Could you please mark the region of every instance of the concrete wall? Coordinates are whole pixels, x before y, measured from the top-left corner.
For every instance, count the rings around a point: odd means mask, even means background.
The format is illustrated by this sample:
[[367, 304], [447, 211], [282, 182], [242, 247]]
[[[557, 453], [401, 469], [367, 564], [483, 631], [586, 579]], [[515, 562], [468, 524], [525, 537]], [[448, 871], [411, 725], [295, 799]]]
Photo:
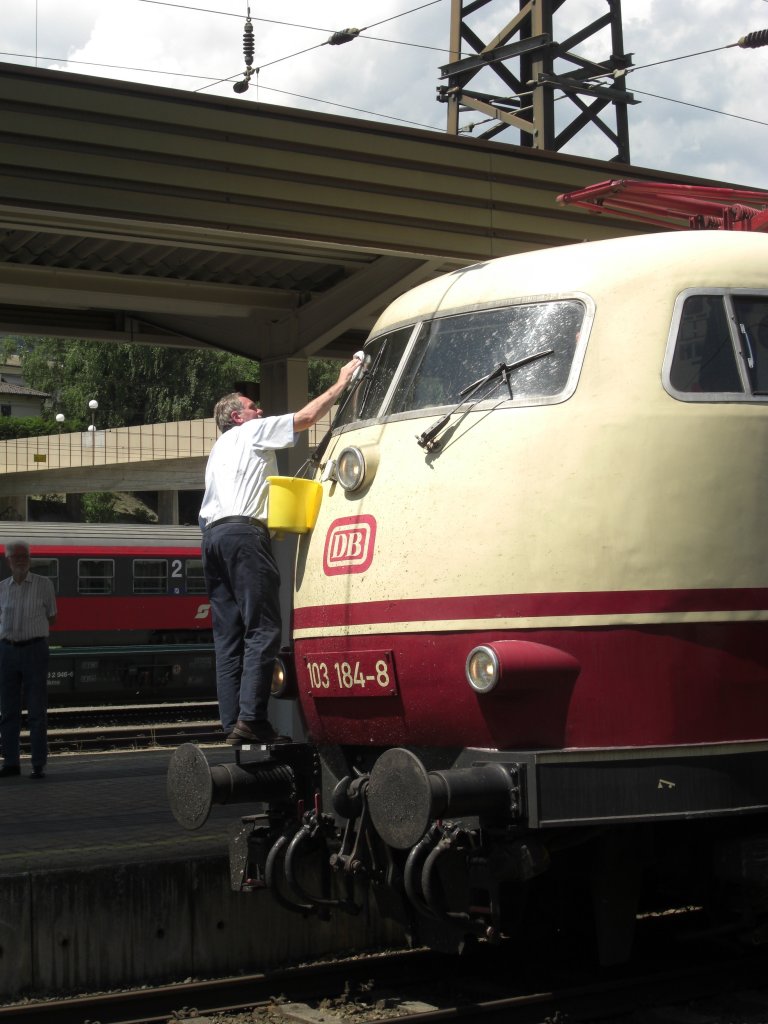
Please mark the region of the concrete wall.
[[24, 995], [83, 992], [130, 986], [146, 982], [168, 982], [248, 971], [259, 971], [329, 954], [404, 945], [402, 932], [379, 918], [374, 907], [356, 917], [338, 913], [327, 923], [282, 910], [265, 890], [244, 895], [230, 891], [228, 858], [215, 857], [192, 861], [159, 862], [25, 873], [0, 877], [0, 999], [8, 1000]]

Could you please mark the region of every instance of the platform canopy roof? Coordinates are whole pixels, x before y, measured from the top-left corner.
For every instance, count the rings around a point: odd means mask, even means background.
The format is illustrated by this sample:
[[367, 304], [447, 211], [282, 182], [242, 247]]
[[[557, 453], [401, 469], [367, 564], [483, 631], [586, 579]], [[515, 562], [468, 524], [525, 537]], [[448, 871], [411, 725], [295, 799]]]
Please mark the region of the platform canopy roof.
[[497, 256], [548, 246], [655, 230], [643, 222], [557, 205], [557, 195], [615, 177], [700, 184], [702, 180], [513, 146], [267, 105], [248, 99], [222, 98], [0, 63], [0, 334], [46, 335], [219, 348], [260, 359], [349, 355], [361, 344], [384, 305], [407, 288], [446, 271]]

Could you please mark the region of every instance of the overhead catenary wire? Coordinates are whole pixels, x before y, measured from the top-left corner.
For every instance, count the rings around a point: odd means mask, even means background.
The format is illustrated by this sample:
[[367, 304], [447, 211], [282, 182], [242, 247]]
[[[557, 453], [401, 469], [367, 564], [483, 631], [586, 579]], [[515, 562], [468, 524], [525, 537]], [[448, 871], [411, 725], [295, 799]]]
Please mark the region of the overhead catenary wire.
[[[254, 70], [246, 59], [246, 71], [244, 79], [233, 86], [235, 93], [243, 93], [247, 91], [250, 78], [255, 73], [257, 77], [262, 70], [328, 45], [335, 46], [350, 42], [371, 28], [410, 14], [435, 4], [444, 2], [444, 0], [429, 0], [417, 7], [390, 17], [365, 28], [349, 28], [333, 31], [313, 26], [308, 26], [262, 18], [255, 19], [270, 24], [276, 24], [286, 27], [296, 27], [313, 31], [331, 32], [328, 38], [322, 42], [265, 63], [263, 62]], [[414, 44], [403, 41], [385, 39], [380, 37], [366, 36], [369, 40], [417, 47], [423, 49], [431, 49], [441, 53], [447, 52], [445, 48], [431, 47], [420, 44]], [[203, 10], [207, 13], [214, 13], [204, 9], [170, 2], [170, 0], [139, 0], [139, 1], [198, 11]], [[226, 78], [216, 80], [209, 85], [200, 87], [197, 92], [231, 80], [237, 76], [233, 75]], [[247, 11], [246, 32], [252, 20], [249, 6]], [[251, 44], [244, 41], [244, 47]]]
[[701, 51], [640, 65], [632, 65], [629, 69], [624, 69], [626, 73], [642, 70], [680, 61], [694, 57], [710, 54], [733, 48], [757, 48], [768, 45], [768, 30], [758, 30], [744, 35], [736, 42]]
[[[435, 126], [366, 109], [342, 104], [334, 100], [328, 100], [263, 85], [259, 88], [265, 91], [335, 107], [357, 113], [361, 113], [433, 131], [443, 130]], [[236, 78], [237, 73], [225, 79], [213, 79], [209, 76], [177, 71], [170, 72], [158, 71], [154, 69], [119, 65], [110, 65], [101, 63], [80, 61], [71, 61], [71, 63], [81, 64], [85, 66], [104, 67], [116, 70], [133, 71], [143, 73], [162, 75], [178, 78], [203, 79], [210, 84], [221, 84]], [[0, 56], [16, 57], [24, 59], [33, 59], [33, 55], [20, 53], [13, 53], [0, 51]], [[55, 61], [59, 58], [40, 56], [41, 60]]]
[[648, 97], [682, 105], [701, 110], [705, 112], [725, 116], [755, 124], [768, 127], [768, 121], [765, 121], [713, 108], [683, 100], [675, 99], [671, 97], [663, 96], [637, 89], [633, 89], [634, 92]]
[[[605, 74], [598, 74], [581, 79], [585, 83], [597, 84], [609, 79], [625, 77], [630, 73], [713, 53], [735, 48], [754, 49], [768, 45], [768, 30], [764, 29], [748, 33], [735, 42], [710, 49], [650, 63], [643, 65], [637, 65], [613, 71], [606, 69]], [[762, 126], [768, 126], [768, 122], [695, 103], [653, 93], [639, 89], [633, 86], [632, 91], [636, 94], [701, 110], [710, 113], [745, 121]], [[465, 131], [472, 131], [479, 124], [474, 124], [461, 129]], [[562, 95], [556, 98], [560, 100], [568, 99], [568, 93], [564, 90]], [[530, 95], [530, 93], [522, 93], [519, 95]]]
[[[61, 60], [88, 67], [95, 67], [200, 80], [206, 83], [195, 91], [202, 91], [233, 80], [239, 76], [235, 74], [222, 78], [183, 72], [165, 72], [157, 69], [74, 60], [68, 58], [42, 57], [37, 51], [34, 55], [6, 52], [4, 56], [16, 58], [55, 62]], [[598, 81], [606, 77], [616, 77], [637, 71], [734, 48], [751, 49], [768, 45], [768, 29], [745, 34], [736, 42], [709, 49], [632, 67], [613, 73], [606, 69], [605, 76], [597, 75], [583, 81]], [[255, 74], [267, 67], [298, 57], [327, 45], [332, 45], [331, 40], [334, 34], [351, 32], [353, 30], [333, 30], [275, 19], [257, 17], [256, 21], [314, 31], [330, 32], [329, 37], [322, 42], [262, 64], [255, 70]], [[273, 92], [368, 114], [373, 116], [437, 130], [434, 125], [427, 125], [360, 108], [346, 106], [335, 101], [277, 89], [269, 89]], [[640, 95], [646, 95], [652, 98], [691, 107], [717, 115], [764, 125], [765, 121], [666, 96], [634, 89]], [[165, 0], [138, 0], [138, 2], [225, 17], [242, 18], [242, 14], [223, 11]], [[445, 1], [440, 0], [429, 1], [358, 30], [349, 38], [358, 38], [363, 32]], [[368, 40], [433, 50], [442, 53], [448, 52], [444, 47], [431, 47], [426, 45], [365, 35]], [[462, 127], [463, 131], [471, 131], [476, 125]], [[567, 94], [556, 98], [566, 99]], [[260, 89], [269, 88], [261, 84]]]
[[[446, 2], [446, 0], [427, 0], [427, 2], [360, 29], [350, 29], [336, 30], [329, 28], [257, 16], [253, 16], [253, 21], [284, 27], [326, 33], [330, 37], [315, 46], [297, 52], [294, 56], [299, 56], [310, 49], [328, 45], [332, 36], [352, 32], [355, 37], [371, 29], [417, 12], [425, 8]], [[218, 11], [175, 2], [171, 0], [137, 0], [137, 2], [146, 3], [202, 13], [239, 18], [243, 16], [232, 12]], [[404, 40], [399, 40], [367, 35], [366, 38], [370, 40], [432, 51], [443, 54], [449, 53], [448, 47], [431, 45]], [[278, 60], [290, 59], [290, 55]]]
[[294, 98], [307, 100], [311, 102], [324, 104], [359, 114], [368, 114], [375, 117], [384, 117], [388, 120], [430, 131], [441, 131], [445, 129], [392, 115], [386, 115], [363, 108], [342, 104], [337, 101], [324, 100], [319, 98], [262, 85], [259, 88], [267, 92], [271, 92]]

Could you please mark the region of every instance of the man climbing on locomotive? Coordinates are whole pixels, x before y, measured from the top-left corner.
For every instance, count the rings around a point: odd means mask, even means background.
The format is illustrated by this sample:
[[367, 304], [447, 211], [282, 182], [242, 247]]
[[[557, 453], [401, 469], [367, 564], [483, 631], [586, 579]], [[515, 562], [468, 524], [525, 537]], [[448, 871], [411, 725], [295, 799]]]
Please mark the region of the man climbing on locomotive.
[[277, 475], [276, 450], [295, 445], [299, 433], [312, 427], [340, 397], [361, 362], [356, 356], [342, 367], [334, 384], [295, 413], [266, 417], [251, 399], [239, 393], [226, 394], [217, 404], [213, 413], [221, 434], [210, 452], [205, 475], [205, 491], [200, 513], [202, 562], [211, 608], [216, 667], [217, 693], [221, 723], [230, 744], [283, 742], [266, 717], [275, 658], [280, 648], [282, 627], [279, 599], [280, 574], [272, 550], [268, 526], [268, 476]]

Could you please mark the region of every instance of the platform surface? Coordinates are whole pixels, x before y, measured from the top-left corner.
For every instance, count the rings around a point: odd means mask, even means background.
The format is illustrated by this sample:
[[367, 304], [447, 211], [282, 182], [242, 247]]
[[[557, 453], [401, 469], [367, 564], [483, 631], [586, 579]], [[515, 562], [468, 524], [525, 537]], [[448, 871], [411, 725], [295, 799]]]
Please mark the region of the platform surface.
[[[229, 830], [249, 809], [244, 805], [215, 806], [200, 831], [185, 831], [172, 816], [166, 796], [166, 771], [173, 750], [168, 748], [111, 753], [59, 754], [50, 757], [44, 780], [30, 779], [31, 763], [23, 757], [20, 776], [0, 779], [0, 876], [30, 871], [221, 855], [227, 856]], [[234, 757], [232, 749], [222, 745], [203, 749], [209, 764], [230, 763]]]

